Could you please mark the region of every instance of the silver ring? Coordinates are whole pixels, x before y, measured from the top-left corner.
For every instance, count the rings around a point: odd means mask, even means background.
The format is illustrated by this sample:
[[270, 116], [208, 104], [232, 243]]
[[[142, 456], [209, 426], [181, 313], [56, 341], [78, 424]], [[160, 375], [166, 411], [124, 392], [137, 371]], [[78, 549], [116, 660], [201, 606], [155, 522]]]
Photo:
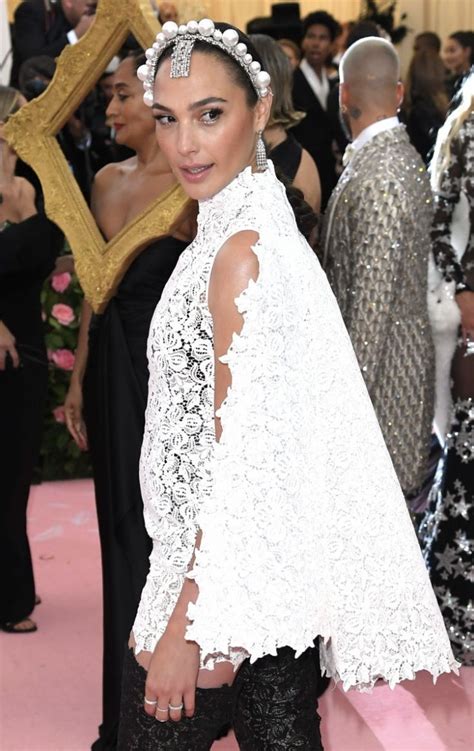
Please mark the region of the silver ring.
[[144, 699], [145, 704], [152, 706], [156, 706], [158, 702], [156, 701], [158, 700], [148, 700], [145, 696]]
[[157, 712], [168, 713], [168, 708], [164, 709], [165, 708], [160, 708], [158, 705], [156, 710]]
[[172, 711], [179, 711], [183, 709], [183, 703], [180, 704], [176, 706], [174, 706], [170, 704], [168, 706], [169, 710]]

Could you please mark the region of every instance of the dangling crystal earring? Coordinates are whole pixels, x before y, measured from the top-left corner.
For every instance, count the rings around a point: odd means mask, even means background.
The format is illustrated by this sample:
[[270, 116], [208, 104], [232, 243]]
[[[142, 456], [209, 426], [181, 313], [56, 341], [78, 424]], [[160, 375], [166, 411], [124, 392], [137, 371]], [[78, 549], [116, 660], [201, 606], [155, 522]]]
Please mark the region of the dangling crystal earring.
[[263, 131], [260, 131], [257, 133], [258, 137], [256, 149], [256, 166], [258, 172], [265, 172], [267, 168], [267, 157], [265, 145], [262, 136]]

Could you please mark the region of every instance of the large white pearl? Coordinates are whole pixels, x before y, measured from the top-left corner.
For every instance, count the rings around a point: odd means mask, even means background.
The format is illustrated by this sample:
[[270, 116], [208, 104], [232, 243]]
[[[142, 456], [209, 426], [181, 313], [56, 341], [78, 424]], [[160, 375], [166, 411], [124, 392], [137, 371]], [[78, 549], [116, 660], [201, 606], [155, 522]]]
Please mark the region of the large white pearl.
[[270, 76], [266, 71], [261, 71], [256, 75], [255, 82], [256, 80], [256, 84], [260, 89], [266, 88], [269, 86], [271, 81]]
[[235, 49], [235, 51], [237, 55], [242, 57], [246, 54], [247, 50], [247, 46], [243, 43], [238, 43]]
[[146, 58], [149, 60], [153, 60], [155, 56], [156, 52], [154, 48], [148, 48], [145, 53]]
[[146, 91], [143, 97], [144, 102], [147, 106], [151, 107], [153, 103], [154, 97], [153, 92], [149, 90], [147, 91]]
[[173, 21], [168, 21], [163, 24], [162, 31], [164, 36], [168, 41], [176, 37], [178, 33], [178, 25]]
[[159, 32], [156, 37], [155, 41], [160, 45], [162, 45], [166, 42], [166, 38], [163, 32]]
[[188, 32], [193, 34], [197, 33], [198, 29], [198, 22], [194, 20], [192, 20], [187, 23], [187, 28]]
[[248, 53], [244, 56], [243, 60], [246, 65], [250, 65], [253, 59], [250, 53]]
[[214, 24], [212, 20], [207, 18], [203, 18], [198, 25], [198, 30], [201, 35], [206, 37], [212, 35], [214, 31]]
[[226, 29], [223, 33], [222, 40], [225, 45], [229, 47], [234, 47], [238, 42], [239, 37], [237, 32], [233, 29]]
[[186, 24], [180, 24], [178, 28], [178, 33], [179, 35], [183, 35], [187, 33], [188, 30]]
[[149, 73], [149, 69], [147, 65], [143, 63], [137, 70], [137, 76], [140, 81], [145, 82], [148, 77]]
[[260, 72], [261, 68], [261, 66], [259, 62], [257, 61], [253, 61], [249, 66], [250, 71], [254, 74], [258, 74]]

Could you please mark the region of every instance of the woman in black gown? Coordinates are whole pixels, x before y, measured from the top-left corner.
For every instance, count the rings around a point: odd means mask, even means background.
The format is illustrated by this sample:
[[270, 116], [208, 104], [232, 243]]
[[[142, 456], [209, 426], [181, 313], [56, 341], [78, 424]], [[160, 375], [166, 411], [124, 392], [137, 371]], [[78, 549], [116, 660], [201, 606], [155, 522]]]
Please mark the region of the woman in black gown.
[[[79, 346], [66, 405], [66, 417], [69, 428], [80, 448], [91, 448], [102, 558], [103, 586], [103, 719], [93, 751], [115, 749], [119, 711], [122, 664], [128, 637], [148, 571], [148, 558], [151, 546], [144, 524], [138, 470], [147, 398], [148, 374], [146, 343], [150, 321], [163, 289], [189, 239], [187, 223], [183, 220], [179, 230], [148, 245], [131, 264], [103, 314], [92, 316], [87, 302], [83, 308]], [[97, 174], [93, 189], [92, 208], [98, 224], [108, 241], [157, 198], [176, 182], [156, 145], [154, 119], [144, 103], [142, 86], [136, 77], [136, 69], [142, 61], [138, 56], [124, 59], [115, 74], [114, 95], [107, 112], [116, 132], [117, 142], [134, 150], [137, 155], [120, 163], [109, 164]], [[84, 422], [82, 418], [82, 393], [84, 398]]]
[[292, 98], [292, 82], [293, 74], [290, 62], [278, 43], [269, 36], [262, 34], [253, 34], [250, 38], [272, 80], [272, 108], [270, 118], [264, 132], [264, 137], [269, 157], [273, 162], [279, 174], [284, 176], [291, 184], [302, 192], [306, 201], [316, 213], [319, 213], [321, 204], [321, 186], [317, 167], [311, 155], [301, 145], [291, 133], [290, 129], [298, 124], [306, 115], [294, 109]]
[[[1, 493], [0, 548], [2, 579], [0, 594], [0, 628], [11, 633], [24, 633], [36, 631], [36, 625], [30, 617], [35, 605], [35, 586], [32, 562], [27, 533], [27, 505], [33, 471], [39, 455], [41, 431], [48, 385], [48, 367], [41, 314], [40, 293], [44, 281], [52, 271], [63, 241], [62, 232], [36, 209], [34, 188], [29, 182], [14, 175], [16, 157], [3, 138], [0, 124], [0, 287], [0, 413], [1, 417], [0, 460]], [[9, 87], [0, 87], [0, 121], [4, 122], [20, 107], [23, 100], [19, 93]]]

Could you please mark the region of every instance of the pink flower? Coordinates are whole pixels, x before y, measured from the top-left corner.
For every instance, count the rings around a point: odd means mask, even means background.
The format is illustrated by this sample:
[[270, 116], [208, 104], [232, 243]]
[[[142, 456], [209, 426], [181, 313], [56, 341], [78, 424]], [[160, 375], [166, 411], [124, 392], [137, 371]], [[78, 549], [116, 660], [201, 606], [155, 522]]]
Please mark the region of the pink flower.
[[72, 278], [70, 272], [66, 272], [58, 274], [52, 276], [51, 285], [56, 292], [61, 293], [65, 292], [69, 286]]
[[54, 419], [55, 417], [56, 422], [61, 423], [65, 423], [65, 413], [64, 406], [60, 406], [56, 407], [53, 411]]
[[69, 350], [65, 349], [58, 349], [52, 353], [51, 358], [53, 362], [58, 368], [69, 371], [72, 371], [74, 365], [75, 357], [74, 353]]
[[62, 304], [55, 304], [52, 308], [51, 313], [54, 318], [62, 325], [66, 326], [70, 324], [75, 320], [75, 316], [74, 312], [70, 306]]

